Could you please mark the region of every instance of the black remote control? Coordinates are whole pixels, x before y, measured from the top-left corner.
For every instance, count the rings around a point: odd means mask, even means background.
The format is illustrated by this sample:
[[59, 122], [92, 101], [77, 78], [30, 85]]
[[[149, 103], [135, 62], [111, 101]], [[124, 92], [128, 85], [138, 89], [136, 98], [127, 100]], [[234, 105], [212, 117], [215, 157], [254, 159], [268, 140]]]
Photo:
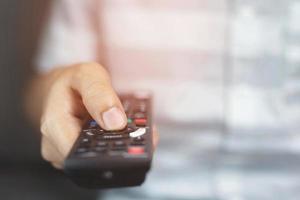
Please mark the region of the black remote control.
[[125, 95], [121, 95], [120, 98], [128, 119], [128, 123], [125, 129], [118, 131], [107, 131], [103, 129], [92, 119], [87, 120], [77, 140], [71, 150], [64, 163], [64, 171], [72, 180], [80, 186], [88, 188], [98, 188], [96, 189], [107, 188], [135, 186], [141, 185], [144, 182], [146, 175], [150, 168], [153, 154], [151, 106], [151, 97], [148, 95], [129, 94]]

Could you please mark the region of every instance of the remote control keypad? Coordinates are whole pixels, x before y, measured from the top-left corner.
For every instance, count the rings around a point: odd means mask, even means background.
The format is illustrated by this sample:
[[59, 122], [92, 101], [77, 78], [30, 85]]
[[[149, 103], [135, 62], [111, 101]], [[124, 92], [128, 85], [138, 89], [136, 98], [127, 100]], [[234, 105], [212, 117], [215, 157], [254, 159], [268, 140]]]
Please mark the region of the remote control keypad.
[[124, 98], [122, 101], [123, 106], [127, 116], [127, 126], [123, 130], [115, 131], [107, 131], [103, 129], [99, 126], [95, 120], [88, 121], [82, 132], [80, 141], [76, 150], [76, 155], [83, 157], [94, 157], [99, 155], [103, 155], [107, 154], [112, 155], [121, 155], [125, 154], [134, 155], [139, 155], [144, 154], [146, 150], [145, 143], [145, 138], [142, 136], [146, 133], [147, 125], [147, 118], [146, 101], [136, 100], [132, 98]]

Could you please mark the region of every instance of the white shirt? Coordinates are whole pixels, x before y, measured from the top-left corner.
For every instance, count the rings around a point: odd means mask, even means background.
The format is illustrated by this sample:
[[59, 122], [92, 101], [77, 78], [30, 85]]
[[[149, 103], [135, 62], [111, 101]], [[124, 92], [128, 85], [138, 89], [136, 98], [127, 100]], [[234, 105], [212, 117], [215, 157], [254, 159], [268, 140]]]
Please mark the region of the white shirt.
[[98, 61], [110, 69], [115, 89], [119, 91], [134, 91], [140, 89], [146, 89], [154, 92], [155, 104], [155, 109], [158, 119], [194, 123], [201, 121], [222, 121], [222, 97], [224, 42], [226, 20], [224, 0], [206, 4], [207, 9], [203, 9], [198, 1], [191, 0], [187, 1], [173, 0], [158, 1], [118, 0], [106, 0], [102, 1], [92, 0], [79, 1], [67, 0], [55, 0], [51, 9], [49, 21], [42, 37], [42, 44], [36, 61], [40, 71], [44, 72], [56, 66], [66, 65], [83, 61]]

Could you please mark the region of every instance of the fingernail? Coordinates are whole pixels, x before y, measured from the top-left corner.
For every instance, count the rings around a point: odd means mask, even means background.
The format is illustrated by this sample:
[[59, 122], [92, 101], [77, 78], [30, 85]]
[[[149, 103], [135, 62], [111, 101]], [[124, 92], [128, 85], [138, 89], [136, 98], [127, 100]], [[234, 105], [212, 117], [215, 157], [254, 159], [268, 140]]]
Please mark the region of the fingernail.
[[106, 129], [110, 130], [114, 130], [122, 128], [124, 126], [125, 122], [126, 121], [122, 112], [117, 107], [113, 107], [103, 113], [102, 116], [104, 124]]

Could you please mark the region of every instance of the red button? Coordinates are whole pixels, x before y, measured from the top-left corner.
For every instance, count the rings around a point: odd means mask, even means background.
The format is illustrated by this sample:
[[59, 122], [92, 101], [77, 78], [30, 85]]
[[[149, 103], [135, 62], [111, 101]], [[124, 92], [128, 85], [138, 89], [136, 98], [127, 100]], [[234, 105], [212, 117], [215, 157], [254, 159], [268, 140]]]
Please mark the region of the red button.
[[137, 126], [145, 126], [147, 122], [147, 120], [143, 118], [138, 118], [140, 119], [135, 119], [134, 122]]
[[141, 154], [145, 153], [144, 147], [129, 147], [128, 149], [128, 153], [131, 154], [138, 155], [136, 154]]

